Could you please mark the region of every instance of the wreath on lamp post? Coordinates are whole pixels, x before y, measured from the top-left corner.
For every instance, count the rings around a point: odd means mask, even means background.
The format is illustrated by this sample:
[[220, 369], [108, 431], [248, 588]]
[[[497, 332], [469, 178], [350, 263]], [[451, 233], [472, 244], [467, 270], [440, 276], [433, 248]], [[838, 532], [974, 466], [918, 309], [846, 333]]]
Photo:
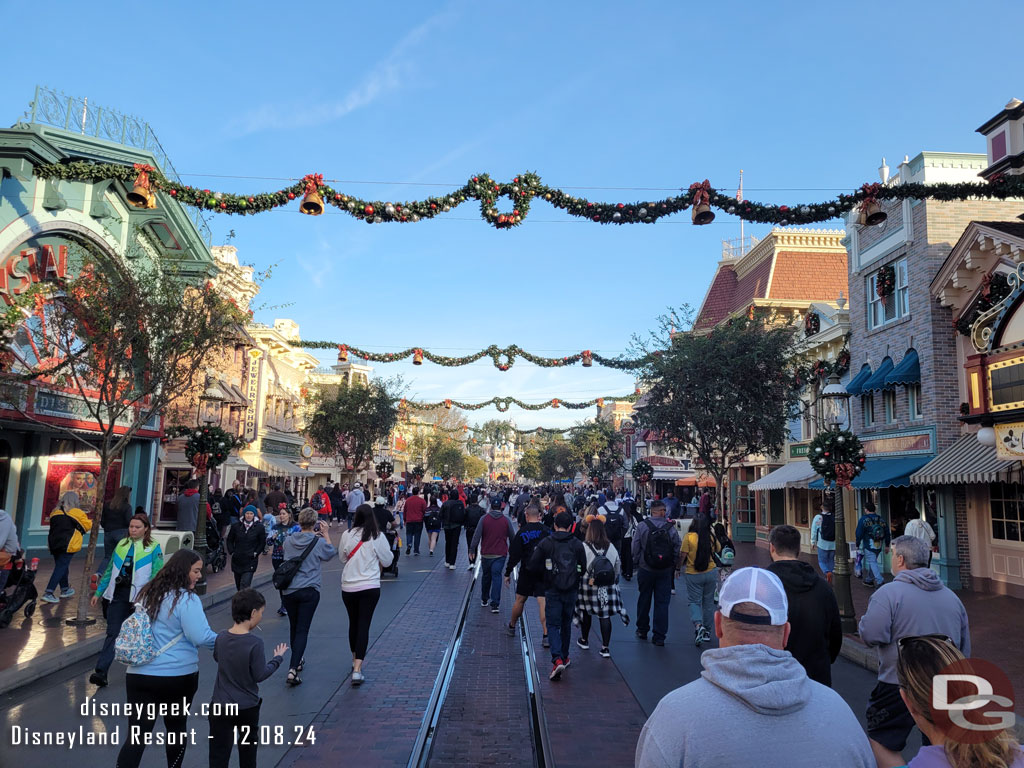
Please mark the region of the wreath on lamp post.
[[894, 293], [896, 280], [895, 269], [891, 264], [880, 268], [876, 277], [876, 292], [879, 298], [886, 298]]
[[639, 459], [633, 464], [632, 473], [634, 480], [643, 483], [645, 483], [651, 480], [653, 476], [653, 468], [650, 463], [643, 459]]
[[236, 436], [217, 426], [204, 426], [196, 427], [176, 426], [166, 430], [167, 435], [174, 438], [187, 437], [185, 455], [188, 462], [200, 472], [214, 469], [225, 461], [232, 450], [243, 448], [249, 444], [244, 438]]
[[863, 471], [866, 458], [862, 443], [855, 434], [848, 430], [823, 430], [810, 442], [808, 457], [813, 469], [828, 482], [835, 482], [842, 487], [849, 487], [850, 481]]
[[419, 479], [423, 477], [425, 473], [425, 468], [421, 465], [416, 465], [412, 471], [414, 478]]
[[387, 460], [382, 460], [376, 465], [375, 469], [379, 479], [385, 480], [390, 477], [394, 469], [393, 463]]

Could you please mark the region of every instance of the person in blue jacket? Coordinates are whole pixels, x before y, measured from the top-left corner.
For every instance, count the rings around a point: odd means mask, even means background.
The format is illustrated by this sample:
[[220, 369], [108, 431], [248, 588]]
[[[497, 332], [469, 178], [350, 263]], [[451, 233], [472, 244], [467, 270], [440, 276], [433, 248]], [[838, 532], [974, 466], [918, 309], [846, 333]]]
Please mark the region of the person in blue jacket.
[[883, 550], [887, 552], [891, 541], [891, 533], [889, 527], [876, 512], [875, 504], [870, 499], [864, 502], [864, 513], [858, 522], [855, 535], [857, 547], [863, 550], [864, 556], [864, 585], [871, 587], [880, 587], [885, 582], [881, 569], [881, 557]]
[[[202, 574], [203, 561], [197, 553], [187, 548], [174, 553], [162, 568], [139, 593], [137, 604], [148, 614], [156, 647], [162, 651], [148, 664], [127, 667], [126, 698], [134, 709], [128, 720], [129, 729], [117, 759], [117, 768], [138, 768], [145, 749], [145, 737], [154, 729], [157, 711], [164, 710], [165, 742], [166, 757], [169, 768], [183, 765], [188, 741], [187, 714], [183, 709], [183, 704], [190, 704], [198, 688], [198, 648], [203, 647], [214, 650], [217, 634], [210, 629], [200, 598], [193, 591]], [[130, 738], [133, 731], [140, 737]]]

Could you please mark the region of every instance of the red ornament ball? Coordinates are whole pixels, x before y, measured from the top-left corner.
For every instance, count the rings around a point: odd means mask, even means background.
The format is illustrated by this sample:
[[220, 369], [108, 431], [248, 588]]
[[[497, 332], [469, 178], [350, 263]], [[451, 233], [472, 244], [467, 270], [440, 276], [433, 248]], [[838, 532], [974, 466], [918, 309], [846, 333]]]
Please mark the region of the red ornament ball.
[[374, 209], [372, 205], [366, 205], [364, 208], [364, 213], [367, 215], [373, 215], [374, 213]]
[[169, 194], [172, 196], [176, 196], [177, 192], [175, 189], [171, 189], [170, 191], [169, 189]]
[[336, 201], [340, 201], [341, 199], [341, 195], [340, 193], [336, 193], [334, 196], [334, 198]]
[[254, 203], [254, 197], [249, 197], [248, 200], [249, 203]]
[[220, 208], [222, 209], [226, 209], [227, 207], [227, 203], [225, 202], [221, 202], [220, 204]]
[[294, 200], [295, 198], [295, 194], [291, 192], [290, 191], [287, 195], [288, 199], [290, 200]]
[[592, 218], [593, 221], [595, 222], [599, 222], [600, 220], [600, 216], [596, 215], [595, 214]]
[[623, 209], [625, 207], [623, 203], [618, 203], [617, 206], [619, 209]]

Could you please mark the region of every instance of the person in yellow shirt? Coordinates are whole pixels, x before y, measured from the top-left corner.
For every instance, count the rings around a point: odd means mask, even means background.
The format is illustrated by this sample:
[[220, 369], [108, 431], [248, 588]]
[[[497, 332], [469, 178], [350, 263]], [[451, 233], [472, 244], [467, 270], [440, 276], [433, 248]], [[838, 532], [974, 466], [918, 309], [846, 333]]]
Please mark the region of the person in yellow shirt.
[[59, 584], [61, 591], [60, 598], [68, 598], [76, 593], [69, 583], [69, 573], [71, 561], [75, 553], [81, 550], [84, 536], [92, 527], [92, 522], [84, 511], [79, 508], [79, 495], [72, 491], [68, 491], [62, 496], [59, 507], [51, 513], [49, 521], [48, 547], [55, 561], [55, 567], [48, 583], [42, 601], [50, 603], [60, 602], [54, 592]]
[[695, 644], [698, 648], [705, 642], [710, 642], [711, 638], [710, 629], [713, 625], [715, 609], [714, 596], [718, 581], [715, 557], [721, 550], [721, 545], [712, 533], [710, 516], [698, 513], [688, 533], [683, 538], [681, 548], [682, 556], [685, 560], [685, 578], [689, 605], [690, 617], [695, 629]]

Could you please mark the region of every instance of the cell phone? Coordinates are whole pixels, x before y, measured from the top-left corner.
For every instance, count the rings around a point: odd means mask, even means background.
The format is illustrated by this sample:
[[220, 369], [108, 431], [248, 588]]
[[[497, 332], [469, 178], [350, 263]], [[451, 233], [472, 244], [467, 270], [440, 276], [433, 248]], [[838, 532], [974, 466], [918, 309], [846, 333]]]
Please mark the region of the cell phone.
[[314, 531], [318, 533], [321, 529], [321, 524], [322, 523], [318, 522], [314, 525]]

